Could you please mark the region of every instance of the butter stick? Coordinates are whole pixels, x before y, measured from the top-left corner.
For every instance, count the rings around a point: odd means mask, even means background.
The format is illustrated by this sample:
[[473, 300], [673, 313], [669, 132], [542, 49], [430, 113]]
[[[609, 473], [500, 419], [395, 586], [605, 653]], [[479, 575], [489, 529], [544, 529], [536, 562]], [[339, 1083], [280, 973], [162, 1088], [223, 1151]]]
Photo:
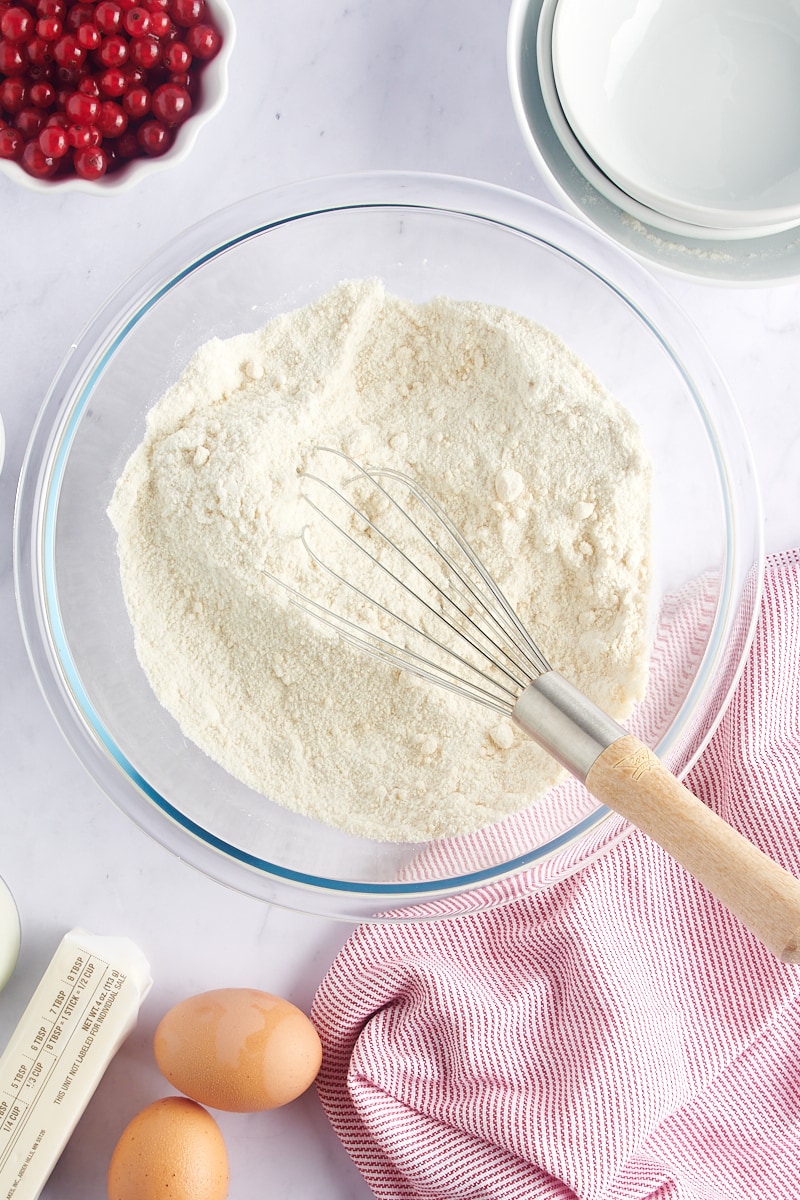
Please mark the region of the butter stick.
[[126, 938], [97, 936], [77, 928], [65, 935], [0, 1059], [0, 1200], [36, 1200], [113, 1056], [136, 1023], [138, 1011], [152, 984], [148, 962], [137, 946]]
[[0, 877], [0, 991], [5, 986], [11, 975], [17, 960], [20, 944], [20, 923], [14, 900], [10, 891], [4, 881]]

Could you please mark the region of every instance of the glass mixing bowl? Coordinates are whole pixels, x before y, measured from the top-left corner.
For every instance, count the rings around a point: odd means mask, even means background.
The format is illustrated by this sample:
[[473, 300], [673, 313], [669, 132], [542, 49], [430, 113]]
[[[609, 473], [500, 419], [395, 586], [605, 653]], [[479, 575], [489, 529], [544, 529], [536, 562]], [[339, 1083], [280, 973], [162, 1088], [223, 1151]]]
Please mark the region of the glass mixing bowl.
[[143, 435], [146, 414], [205, 340], [255, 330], [274, 316], [309, 302], [345, 278], [380, 278], [390, 292], [418, 302], [440, 295], [500, 305], [526, 315], [558, 334], [636, 417], [654, 464], [653, 549], [655, 580], [652, 663], [646, 697], [629, 722], [680, 777], [686, 772], [711, 737], [743, 663], [757, 615], [763, 559], [758, 489], [747, 440], [725, 382], [692, 325], [643, 268], [591, 228], [531, 198], [485, 184], [437, 176], [385, 173], [304, 182], [242, 201], [191, 228], [160, 251], [106, 304], [69, 352], [39, 414], [22, 471], [16, 512], [15, 569], [19, 612], [33, 668], [56, 720], [87, 769], [114, 802], [165, 847], [227, 885], [276, 904], [347, 919], [405, 919], [467, 911], [497, 902], [499, 881], [514, 875], [523, 888], [543, 888], [604, 852], [628, 828], [570, 779], [524, 813], [475, 834], [420, 846], [358, 839], [291, 811], [232, 778], [189, 742], [155, 698], [138, 663], [120, 582], [114, 532], [105, 511], [118, 476]]

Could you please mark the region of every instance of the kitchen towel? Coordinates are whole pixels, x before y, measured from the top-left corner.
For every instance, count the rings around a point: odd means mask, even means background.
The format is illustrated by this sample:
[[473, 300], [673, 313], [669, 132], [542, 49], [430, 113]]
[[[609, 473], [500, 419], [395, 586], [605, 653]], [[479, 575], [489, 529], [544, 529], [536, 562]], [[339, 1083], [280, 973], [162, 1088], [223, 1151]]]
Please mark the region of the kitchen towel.
[[[481, 913], [427, 923], [362, 925], [346, 944], [317, 991], [312, 1014], [325, 1050], [317, 1091], [335, 1130], [379, 1200], [781, 1200], [800, 1198], [800, 967], [780, 963], [658, 846], [634, 829], [595, 861], [543, 892], [525, 895], [509, 880], [509, 902]], [[786, 867], [800, 876], [800, 550], [768, 560], [759, 622], [742, 678], [711, 742], [685, 782], [696, 794]]]

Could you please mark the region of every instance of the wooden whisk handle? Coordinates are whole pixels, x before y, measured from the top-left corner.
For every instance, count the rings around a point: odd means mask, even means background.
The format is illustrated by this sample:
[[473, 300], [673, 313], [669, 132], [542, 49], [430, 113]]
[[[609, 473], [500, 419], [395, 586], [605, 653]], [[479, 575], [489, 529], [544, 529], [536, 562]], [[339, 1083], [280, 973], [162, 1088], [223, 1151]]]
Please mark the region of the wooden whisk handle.
[[773, 861], [689, 792], [645, 745], [622, 728], [557, 671], [550, 670], [533, 680], [519, 696], [512, 715], [514, 722], [584, 783], [593, 795], [651, 837], [725, 905], [779, 958], [788, 962], [800, 962], [800, 881]]
[[639, 739], [627, 734], [617, 739], [600, 754], [586, 775], [586, 787], [598, 799], [646, 833], [736, 915], [753, 934], [780, 959], [787, 962], [800, 962], [800, 882], [725, 822], [681, 784]]

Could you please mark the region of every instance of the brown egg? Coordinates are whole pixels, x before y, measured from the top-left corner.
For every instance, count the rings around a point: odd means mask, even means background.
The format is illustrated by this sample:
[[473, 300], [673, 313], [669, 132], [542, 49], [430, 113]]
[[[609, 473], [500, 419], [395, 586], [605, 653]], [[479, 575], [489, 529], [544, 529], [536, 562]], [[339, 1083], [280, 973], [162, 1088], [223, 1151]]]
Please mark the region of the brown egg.
[[198, 1104], [184, 1097], [171, 1096], [154, 1102], [138, 1113], [125, 1128], [113, 1152], [108, 1175], [108, 1200], [163, 1200], [167, 1196], [172, 1200], [224, 1200], [228, 1196], [229, 1178], [228, 1158], [221, 1132], [214, 1118]]
[[275, 995], [248, 988], [218, 989], [188, 998], [169, 1010], [156, 1029], [154, 1044], [156, 1062], [167, 1080], [177, 1089], [203, 1105], [227, 1111], [252, 1112], [278, 1107], [296, 1098], [312, 1084], [320, 1068], [322, 1052], [319, 1036], [307, 1016], [298, 1007]]

